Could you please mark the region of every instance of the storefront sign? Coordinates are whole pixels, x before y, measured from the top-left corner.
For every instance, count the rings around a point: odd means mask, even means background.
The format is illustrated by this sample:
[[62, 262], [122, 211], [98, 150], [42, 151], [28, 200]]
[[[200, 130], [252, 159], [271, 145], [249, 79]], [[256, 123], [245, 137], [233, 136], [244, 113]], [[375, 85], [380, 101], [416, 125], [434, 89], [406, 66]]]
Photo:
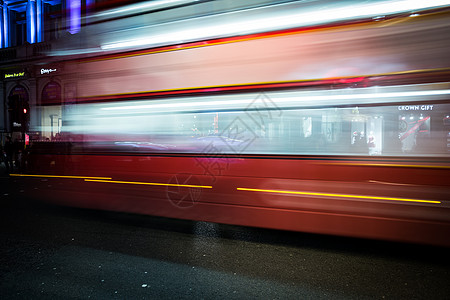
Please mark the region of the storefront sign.
[[53, 72], [56, 72], [57, 70], [56, 68], [52, 69], [41, 68], [40, 71], [41, 76], [43, 74], [49, 74]]
[[5, 79], [10, 78], [18, 78], [23, 77], [25, 76], [25, 72], [14, 72], [12, 73], [5, 73], [4, 76]]
[[56, 104], [61, 104], [61, 86], [56, 82], [49, 82], [43, 89], [42, 91], [41, 102], [43, 105]]
[[403, 106], [398, 106], [398, 110], [401, 111], [429, 111], [433, 110], [434, 105], [405, 105]]
[[24, 101], [28, 101], [29, 99], [27, 90], [22, 86], [20, 85], [16, 85], [11, 91], [9, 97], [17, 96]]

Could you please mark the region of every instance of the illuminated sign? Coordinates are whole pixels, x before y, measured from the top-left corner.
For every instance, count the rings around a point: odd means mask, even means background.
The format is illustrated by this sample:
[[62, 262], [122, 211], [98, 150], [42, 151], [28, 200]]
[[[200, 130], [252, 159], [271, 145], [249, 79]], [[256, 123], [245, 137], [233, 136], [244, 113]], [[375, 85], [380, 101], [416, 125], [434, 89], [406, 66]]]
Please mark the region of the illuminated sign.
[[8, 78], [14, 78], [23, 77], [25, 76], [25, 72], [16, 72], [14, 73], [5, 73], [4, 77], [5, 79]]
[[62, 92], [60, 84], [56, 82], [48, 82], [50, 83], [46, 84], [42, 91], [41, 98], [41, 104], [47, 105], [50, 104], [56, 104], [61, 103], [62, 95], [61, 91]]
[[53, 72], [56, 72], [57, 71], [56, 67], [55, 69], [47, 69], [41, 68], [40, 70], [40, 74], [49, 74]]
[[28, 99], [29, 99], [27, 90], [22, 86], [20, 85], [16, 85], [11, 91], [9, 96], [11, 97], [13, 96], [17, 96], [24, 101], [28, 101]]
[[405, 105], [403, 106], [398, 106], [398, 110], [403, 111], [429, 111], [433, 110], [434, 105]]

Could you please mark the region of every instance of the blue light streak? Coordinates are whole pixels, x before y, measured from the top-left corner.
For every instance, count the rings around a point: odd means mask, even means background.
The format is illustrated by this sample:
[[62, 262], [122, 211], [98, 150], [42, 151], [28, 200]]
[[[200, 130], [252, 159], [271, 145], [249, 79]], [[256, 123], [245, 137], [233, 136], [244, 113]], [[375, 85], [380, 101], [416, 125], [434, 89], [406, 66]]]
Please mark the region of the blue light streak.
[[43, 40], [42, 35], [42, 0], [37, 0], [36, 3], [36, 32], [37, 42], [41, 42]]
[[35, 0], [28, 0], [27, 7], [27, 41], [32, 44], [32, 43], [36, 43], [36, 17], [35, 10], [36, 4]]
[[[1, 47], [5, 47], [4, 48], [11, 46], [9, 44], [9, 23], [8, 12], [8, 8], [5, 3], [4, 5], [3, 3], [2, 16], [3, 14], [2, 22], [2, 26], [0, 29], [0, 35]], [[0, 17], [1, 19], [1, 15]]]
[[3, 5], [2, 8], [0, 18], [0, 48], [1, 48], [5, 47], [3, 45], [3, 32], [4, 28], [3, 13]]
[[71, 34], [75, 34], [79, 32], [80, 31], [81, 17], [81, 1], [79, 0], [69, 0], [68, 4], [69, 6], [69, 30], [68, 30]]

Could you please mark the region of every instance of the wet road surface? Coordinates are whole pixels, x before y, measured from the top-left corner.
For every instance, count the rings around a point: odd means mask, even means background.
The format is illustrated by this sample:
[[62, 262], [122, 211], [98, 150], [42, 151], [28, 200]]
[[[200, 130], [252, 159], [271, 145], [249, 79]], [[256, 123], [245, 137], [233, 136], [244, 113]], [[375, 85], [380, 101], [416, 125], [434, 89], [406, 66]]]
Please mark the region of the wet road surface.
[[23, 198], [11, 179], [3, 176], [0, 180], [1, 227], [0, 232], [0, 299], [244, 299], [448, 299], [450, 295], [450, 249], [427, 246], [346, 238], [178, 220], [120, 213], [102, 212], [54, 206]]

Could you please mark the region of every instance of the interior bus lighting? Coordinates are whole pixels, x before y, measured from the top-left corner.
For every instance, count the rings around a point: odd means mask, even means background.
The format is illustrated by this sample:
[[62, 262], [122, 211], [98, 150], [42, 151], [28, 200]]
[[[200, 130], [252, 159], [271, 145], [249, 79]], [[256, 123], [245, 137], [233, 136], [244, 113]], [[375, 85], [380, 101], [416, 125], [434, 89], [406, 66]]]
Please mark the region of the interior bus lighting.
[[[406, 97], [421, 96], [444, 95], [450, 94], [450, 90], [432, 90], [428, 91], [423, 91], [396, 92], [380, 93], [359, 94], [339, 95], [308, 96], [300, 97], [297, 95], [290, 96], [283, 98], [270, 98], [275, 104], [293, 103], [292, 102], [298, 103], [305, 102], [324, 101], [328, 100], [332, 101], [337, 100], [358, 100], [365, 99]], [[213, 106], [220, 107], [228, 105], [244, 104], [248, 104], [248, 99], [244, 99], [242, 100], [229, 100], [207, 101], [167, 103], [161, 104], [148, 104], [104, 107], [100, 110], [138, 110], [147, 109], [170, 108], [182, 108], [180, 107], [192, 108], [197, 106], [204, 107], [209, 107]]]

